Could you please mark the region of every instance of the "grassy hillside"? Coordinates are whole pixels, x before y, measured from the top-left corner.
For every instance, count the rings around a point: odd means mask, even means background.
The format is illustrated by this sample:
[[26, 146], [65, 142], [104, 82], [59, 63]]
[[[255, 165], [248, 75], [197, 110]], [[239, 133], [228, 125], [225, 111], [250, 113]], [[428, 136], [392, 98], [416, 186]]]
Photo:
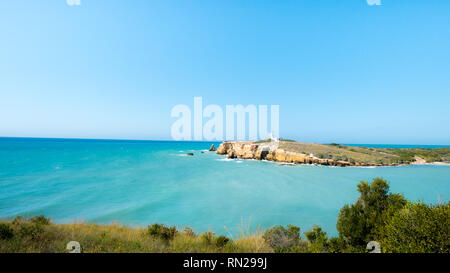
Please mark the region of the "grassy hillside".
[[281, 141], [279, 147], [280, 148], [285, 150], [308, 154], [312, 154], [317, 157], [321, 158], [325, 158], [370, 164], [405, 164], [413, 162], [419, 157], [427, 162], [441, 162], [450, 160], [450, 148], [422, 149], [423, 148], [407, 149], [370, 148], [364, 147], [357, 147], [335, 144], [329, 144], [303, 143], [291, 141]]
[[25, 253], [42, 252], [58, 253], [67, 252], [66, 245], [71, 241], [76, 241], [80, 243], [83, 252], [90, 253], [118, 253], [122, 252], [143, 253], [158, 253], [173, 252], [177, 253], [204, 252], [212, 253], [217, 252], [244, 252], [248, 253], [259, 252], [272, 252], [271, 248], [265, 243], [262, 237], [263, 232], [254, 232], [233, 240], [223, 236], [217, 236], [212, 233], [206, 233], [199, 235], [193, 233], [189, 228], [183, 231], [178, 231], [173, 227], [167, 227], [163, 225], [153, 225], [146, 228], [139, 227], [132, 228], [115, 224], [107, 225], [101, 225], [81, 223], [63, 224], [53, 224], [41, 216], [25, 220], [18, 218], [11, 222], [4, 221], [0, 223], [0, 253], [17, 252]]

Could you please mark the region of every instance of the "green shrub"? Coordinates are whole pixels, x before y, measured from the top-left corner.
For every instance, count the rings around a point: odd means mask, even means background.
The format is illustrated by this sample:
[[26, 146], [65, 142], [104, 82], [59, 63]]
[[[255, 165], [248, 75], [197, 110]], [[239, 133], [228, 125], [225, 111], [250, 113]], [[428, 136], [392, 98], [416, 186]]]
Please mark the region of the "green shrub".
[[328, 252], [333, 253], [341, 253], [346, 252], [347, 248], [347, 245], [345, 241], [340, 237], [336, 237], [338, 238], [331, 238], [328, 242]]
[[382, 240], [382, 246], [383, 252], [408, 253], [450, 253], [450, 203], [443, 205], [432, 205], [428, 206], [422, 203], [409, 204], [402, 210], [398, 211], [388, 220], [384, 229], [384, 237]]
[[320, 226], [314, 226], [312, 230], [305, 232], [305, 236], [309, 243], [313, 244], [318, 243], [325, 245], [326, 245], [328, 240], [326, 232], [324, 232]]
[[5, 223], [0, 223], [0, 240], [6, 240], [10, 239], [14, 236], [14, 232], [12, 228], [11, 228], [9, 224]]
[[29, 237], [34, 240], [34, 239], [38, 239], [44, 232], [44, 226], [40, 224], [29, 222], [23, 222], [18, 225], [18, 233], [20, 237]]
[[18, 215], [11, 223], [13, 228], [18, 236], [22, 238], [30, 238], [33, 240], [38, 239], [43, 234], [45, 230], [45, 226], [49, 225], [50, 223], [49, 219], [42, 216], [38, 216], [26, 219]]
[[220, 248], [225, 246], [230, 240], [230, 239], [225, 236], [221, 235], [216, 238], [216, 246]]
[[312, 252], [316, 253], [325, 252], [327, 251], [328, 244], [328, 240], [326, 232], [323, 231], [321, 227], [317, 226], [314, 226], [312, 230], [305, 232], [305, 236], [309, 244], [309, 251]]
[[148, 234], [153, 237], [159, 238], [165, 240], [172, 240], [177, 232], [176, 227], [167, 227], [163, 224], [153, 224], [150, 226], [148, 226]]
[[222, 235], [216, 237], [214, 232], [204, 232], [200, 237], [201, 241], [205, 244], [207, 245], [211, 245], [216, 247], [221, 248], [225, 247], [230, 241], [231, 240], [227, 237]]
[[407, 202], [402, 195], [396, 194], [388, 194], [389, 189], [389, 185], [387, 181], [380, 178], [375, 178], [371, 184], [362, 180], [358, 186], [360, 196], [354, 205], [345, 205], [340, 211], [337, 223], [337, 228], [340, 237], [344, 239], [349, 245], [358, 249], [363, 250], [369, 241], [376, 240], [380, 240], [385, 222], [392, 215], [397, 211], [403, 208]]
[[282, 226], [277, 226], [272, 228], [268, 230], [264, 233], [263, 238], [267, 244], [271, 247], [277, 252], [283, 252], [287, 250], [292, 247], [300, 241], [300, 228], [296, 226], [289, 225], [287, 229]]
[[51, 223], [50, 220], [43, 215], [39, 216], [31, 217], [30, 222], [41, 225], [49, 225]]
[[336, 155], [335, 157], [334, 155], [332, 159], [336, 161], [340, 161], [344, 159], [343, 158], [341, 155]]

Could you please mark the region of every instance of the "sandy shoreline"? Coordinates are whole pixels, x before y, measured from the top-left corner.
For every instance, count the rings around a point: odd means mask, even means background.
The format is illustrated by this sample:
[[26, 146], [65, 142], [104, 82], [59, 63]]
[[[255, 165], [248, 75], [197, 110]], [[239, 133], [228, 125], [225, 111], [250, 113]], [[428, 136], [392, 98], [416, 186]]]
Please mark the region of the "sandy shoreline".
[[433, 165], [446, 166], [450, 166], [450, 163], [448, 162], [436, 162], [428, 163], [422, 158], [418, 156], [416, 156], [413, 158], [417, 161], [413, 162], [411, 162], [410, 165]]
[[444, 166], [450, 166], [450, 163], [446, 162], [441, 162], [425, 163], [414, 162], [409, 165], [429, 165]]

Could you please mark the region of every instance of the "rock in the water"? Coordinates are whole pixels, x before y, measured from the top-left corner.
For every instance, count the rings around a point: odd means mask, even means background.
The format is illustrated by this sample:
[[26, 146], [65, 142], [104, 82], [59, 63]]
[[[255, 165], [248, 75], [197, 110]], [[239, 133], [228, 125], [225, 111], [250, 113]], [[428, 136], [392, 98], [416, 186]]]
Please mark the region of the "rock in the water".
[[192, 153], [187, 153], [186, 155], [191, 156], [195, 155]]
[[210, 151], [216, 151], [216, 149], [214, 145], [215, 144], [212, 144], [209, 150]]

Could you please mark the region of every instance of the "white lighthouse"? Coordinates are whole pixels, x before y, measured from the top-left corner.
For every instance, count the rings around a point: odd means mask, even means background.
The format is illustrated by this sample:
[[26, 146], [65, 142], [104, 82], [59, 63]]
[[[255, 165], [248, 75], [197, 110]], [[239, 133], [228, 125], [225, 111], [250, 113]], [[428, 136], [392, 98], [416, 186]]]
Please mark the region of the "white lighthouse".
[[270, 138], [272, 142], [279, 142], [279, 138], [275, 137], [273, 134], [273, 132], [270, 133]]

